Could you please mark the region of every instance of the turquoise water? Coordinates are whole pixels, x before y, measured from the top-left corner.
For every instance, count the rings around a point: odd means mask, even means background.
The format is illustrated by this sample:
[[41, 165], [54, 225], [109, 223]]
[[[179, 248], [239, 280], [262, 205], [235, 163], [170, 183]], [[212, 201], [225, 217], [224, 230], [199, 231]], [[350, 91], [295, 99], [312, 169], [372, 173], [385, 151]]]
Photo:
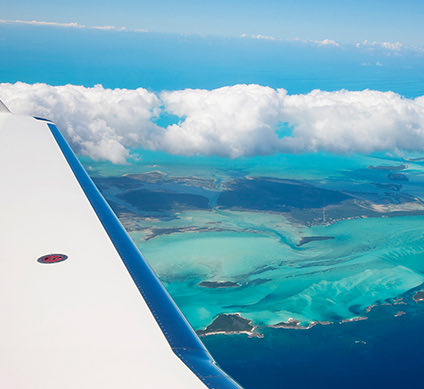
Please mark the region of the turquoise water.
[[[420, 367], [424, 362], [421, 351], [423, 347], [424, 302], [415, 302], [412, 298], [417, 291], [424, 289], [424, 242], [422, 206], [419, 199], [424, 195], [423, 175], [424, 161], [407, 161], [406, 157], [388, 153], [343, 156], [327, 154], [281, 155], [230, 160], [222, 158], [175, 157], [163, 153], [138, 151], [143, 157], [132, 165], [122, 166], [84, 160], [85, 166], [90, 166], [92, 175], [106, 179], [100, 186], [109, 200], [124, 204], [117, 188], [107, 186], [107, 179], [127, 173], [147, 173], [141, 184], [144, 190], [161, 190], [173, 193], [199, 193], [209, 198], [209, 209], [172, 209], [164, 214], [134, 209], [118, 213], [133, 239], [166, 287], [195, 330], [204, 329], [221, 313], [238, 313], [256, 326], [255, 333], [263, 337], [249, 337], [245, 335], [215, 335], [202, 338], [217, 362], [246, 388], [318, 387], [337, 388], [405, 387], [405, 380], [420, 380]], [[364, 206], [363, 201], [379, 205], [381, 213], [363, 215], [350, 205], [341, 206], [338, 218], [331, 220], [331, 207], [327, 208], [328, 219], [318, 219], [312, 223], [292, 214], [244, 209], [229, 209], [217, 205], [219, 194], [234, 180], [265, 176], [280, 179], [294, 179], [322, 188], [349, 192]], [[396, 166], [407, 165], [403, 172], [409, 181], [391, 181], [386, 170], [367, 169], [368, 166]], [[270, 327], [293, 318], [306, 328], [313, 322], [330, 322], [325, 325], [315, 325], [307, 331]], [[230, 281], [240, 286], [228, 288], [209, 288], [198, 285], [204, 281]], [[151, 171], [161, 172], [167, 182], [153, 184], [146, 178]], [[303, 237], [330, 237], [334, 239], [311, 241], [299, 247]], [[367, 319], [341, 324], [345, 320], [359, 317]], [[300, 209], [300, 216], [309, 211]], [[193, 176], [207, 181], [193, 180]]]
[[[350, 318], [357, 315], [376, 302], [395, 297], [424, 283], [424, 237], [422, 231], [423, 217], [373, 218], [344, 221], [328, 226], [318, 226], [310, 228], [294, 227], [280, 216], [230, 212], [219, 217], [221, 225], [235, 232], [195, 232], [163, 236], [144, 242], [140, 233], [133, 232], [132, 236], [152, 265], [194, 327], [203, 329], [220, 313], [239, 312], [259, 325], [270, 325], [295, 317], [303, 322], [340, 320]], [[244, 286], [230, 290], [199, 288], [196, 284], [204, 280], [238, 282]], [[301, 236], [334, 236], [333, 240], [311, 242], [301, 247], [295, 247]], [[197, 213], [189, 223], [199, 226], [218, 217]], [[251, 285], [254, 280], [266, 280], [262, 285]], [[272, 269], [255, 274], [266, 266]], [[189, 217], [183, 214], [180, 219]]]
[[[422, 381], [424, 304], [413, 300], [414, 293], [424, 288], [424, 236], [423, 231], [424, 161], [406, 161], [404, 156], [393, 153], [366, 155], [336, 155], [320, 153], [295, 155], [278, 155], [230, 160], [216, 157], [181, 157], [143, 150], [131, 150], [136, 158], [124, 166], [80, 158], [92, 177], [107, 180], [98, 183], [140, 249], [195, 329], [206, 328], [219, 313], [237, 313], [253, 321], [263, 338], [241, 335], [215, 335], [202, 338], [218, 363], [247, 388], [315, 387], [340, 388], [415, 387]], [[261, 41], [192, 36], [183, 37], [160, 34], [141, 34], [59, 29], [25, 26], [0, 26], [0, 51], [7, 60], [2, 63], [1, 82], [45, 82], [53, 85], [74, 84], [90, 86], [100, 83], [106, 87], [146, 88], [155, 91], [191, 88], [213, 88], [240, 83], [253, 83], [287, 89], [290, 94], [308, 92], [316, 88], [324, 90], [391, 90], [407, 97], [424, 95], [424, 55], [416, 52], [387, 53], [376, 50], [326, 49]], [[219, 196], [234, 180], [247, 180], [253, 177], [297, 180], [314, 187], [349, 193], [354, 201], [314, 212], [300, 208], [294, 213], [249, 209], [247, 198], [243, 209], [230, 209], [217, 205]], [[139, 185], [145, 190], [205, 196], [208, 202], [207, 210], [170, 204], [166, 212], [153, 212], [127, 203], [120, 195], [130, 188], [112, 186], [107, 178], [160, 171], [169, 181], [155, 185], [143, 179]], [[408, 164], [404, 172], [410, 181], [388, 180], [386, 171], [370, 170], [367, 166]], [[304, 326], [314, 321], [328, 321], [334, 324], [315, 326], [305, 331], [268, 327], [290, 319], [298, 319]], [[198, 286], [201, 281], [231, 281], [240, 286], [231, 288], [209, 288]], [[302, 238], [311, 236], [332, 237], [298, 246]], [[366, 316], [367, 320], [339, 324], [342, 320]], [[173, 117], [160, 117], [157, 121], [173, 121]], [[208, 180], [200, 183], [192, 177]], [[420, 158], [420, 153], [408, 157]]]
[[[422, 216], [407, 212], [424, 209], [418, 199], [412, 206], [407, 202], [397, 203], [384, 197], [389, 189], [376, 190], [376, 184], [388, 185], [387, 172], [366, 167], [380, 165], [393, 166], [406, 162], [404, 158], [386, 154], [341, 156], [325, 154], [281, 155], [241, 159], [232, 161], [221, 158], [174, 157], [163, 153], [146, 152], [140, 161], [129, 166], [120, 166], [97, 162], [90, 163], [92, 174], [107, 177], [130, 173], [160, 172], [170, 180], [196, 176], [208, 180], [208, 188], [201, 188], [202, 183], [169, 183], [155, 186], [153, 190], [200, 193], [209, 197], [210, 208], [206, 210], [180, 209], [164, 216], [124, 215], [123, 223], [137, 222], [130, 227], [131, 236], [166, 286], [195, 329], [205, 328], [219, 314], [237, 312], [260, 327], [270, 326], [293, 318], [305, 325], [315, 321], [338, 321], [364, 315], [368, 306], [395, 298], [424, 283], [424, 236], [422, 232]], [[376, 216], [349, 214], [349, 209], [337, 220], [306, 223], [300, 219], [294, 220], [291, 214], [262, 211], [226, 209], [217, 205], [217, 197], [229, 181], [243, 177], [265, 177], [297, 179], [325, 188], [355, 193], [361, 201], [369, 195], [368, 191], [376, 192], [367, 201], [376, 201], [376, 206], [387, 211]], [[413, 191], [412, 199], [423, 195], [422, 178], [422, 161], [415, 161], [403, 171], [410, 178], [390, 196]], [[207, 288], [197, 285], [203, 281], [231, 281], [241, 286], [233, 288]], [[334, 239], [314, 241], [298, 246], [302, 238], [311, 236], [330, 237]], [[402, 217], [393, 217], [398, 210], [406, 212]], [[383, 200], [375, 199], [378, 194]]]
[[[202, 338], [216, 360], [246, 388], [278, 388], [294, 385], [302, 389], [314, 385], [331, 388], [348, 387], [395, 387], [401, 385], [406, 375], [412, 380], [417, 380], [423, 361], [420, 349], [424, 346], [421, 330], [424, 320], [424, 302], [416, 303], [412, 298], [417, 291], [424, 289], [424, 242], [422, 205], [419, 199], [423, 197], [423, 161], [406, 161], [406, 157], [386, 153], [343, 156], [326, 154], [280, 155], [232, 160], [220, 158], [176, 157], [161, 153], [138, 151], [143, 157], [128, 167], [84, 160], [94, 177], [119, 177], [125, 173], [147, 173], [142, 182], [144, 190], [161, 190], [173, 193], [199, 193], [209, 198], [209, 209], [175, 209], [163, 214], [134, 209], [118, 213], [131, 236], [195, 330], [205, 329], [219, 314], [238, 313], [256, 326], [255, 333], [262, 337], [251, 338], [246, 335], [215, 335]], [[377, 204], [381, 212], [372, 215], [359, 213], [352, 205], [342, 205], [338, 219], [324, 218], [311, 223], [288, 213], [242, 209], [229, 209], [217, 205], [219, 194], [234, 180], [263, 176], [299, 180], [321, 188], [344, 191], [355, 195], [355, 201]], [[368, 166], [397, 166], [402, 164], [408, 165], [402, 172], [410, 181], [390, 181], [385, 170], [367, 169]], [[298, 320], [304, 328], [316, 321], [330, 324], [314, 326], [307, 331], [271, 327], [291, 319]], [[107, 199], [126, 205], [115, 189], [101, 182]], [[238, 287], [224, 288], [207, 288], [199, 285], [203, 281], [215, 282], [220, 281], [233, 282]], [[161, 172], [167, 182], [152, 184], [147, 178], [152, 171]], [[333, 239], [311, 241], [299, 246], [303, 237], [332, 237]], [[367, 319], [340, 324], [347, 320], [359, 317]], [[305, 208], [298, 211], [300, 215], [309, 211]]]
[[[380, 387], [397, 387], [406, 379], [417, 380], [424, 360], [421, 352], [424, 342], [421, 331], [424, 320], [424, 303], [413, 301], [414, 294], [424, 288], [424, 259], [423, 206], [419, 199], [424, 196], [423, 175], [424, 161], [407, 161], [405, 156], [386, 154], [338, 156], [326, 154], [280, 155], [232, 160], [220, 158], [176, 157], [161, 153], [138, 151], [143, 157], [128, 167], [84, 160], [92, 175], [106, 179], [99, 184], [108, 199], [125, 207], [125, 198], [119, 196], [117, 187], [109, 186], [107, 179], [120, 177], [124, 173], [148, 173], [139, 179], [144, 190], [161, 190], [173, 193], [199, 193], [209, 198], [209, 209], [192, 209], [176, 208], [164, 213], [150, 212], [145, 206], [142, 213], [135, 208], [118, 213], [133, 239], [166, 287], [195, 330], [205, 329], [221, 313], [238, 313], [256, 326], [255, 333], [260, 336], [251, 338], [246, 335], [215, 335], [202, 338], [216, 360], [246, 388], [278, 388], [294, 385], [302, 389], [314, 385], [331, 388]], [[324, 189], [339, 190], [355, 195], [363, 208], [367, 202], [380, 207], [380, 213], [362, 213], [350, 203], [340, 206], [338, 219], [318, 219], [312, 223], [289, 213], [243, 209], [230, 209], [217, 205], [220, 193], [234, 180], [265, 177], [299, 180]], [[402, 171], [409, 179], [400, 183], [388, 179], [388, 171], [366, 168], [370, 166], [396, 166], [407, 165]], [[314, 322], [326, 322], [306, 330], [297, 330], [271, 327], [291, 319], [298, 320], [306, 328]], [[205, 282], [227, 281], [239, 286], [228, 288], [207, 288], [198, 284]], [[165, 182], [151, 184], [148, 172], [162, 172]], [[333, 239], [311, 241], [299, 246], [304, 237], [329, 237]], [[341, 324], [348, 319], [363, 318], [363, 320]], [[300, 215], [308, 212], [307, 208], [298, 210]]]

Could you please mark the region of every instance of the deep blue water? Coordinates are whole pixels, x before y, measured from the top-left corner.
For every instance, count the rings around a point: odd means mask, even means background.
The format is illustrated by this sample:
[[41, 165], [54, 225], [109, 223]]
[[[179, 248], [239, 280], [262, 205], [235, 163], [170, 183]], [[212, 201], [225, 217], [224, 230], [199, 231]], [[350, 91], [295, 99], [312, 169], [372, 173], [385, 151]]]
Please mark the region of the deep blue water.
[[411, 51], [399, 53], [379, 50], [359, 49], [349, 46], [341, 48], [319, 47], [293, 42], [279, 42], [249, 39], [174, 35], [145, 33], [101, 31], [78, 29], [7, 25], [0, 25], [0, 47], [1, 65], [0, 82], [11, 82], [22, 81], [30, 83], [43, 82], [54, 85], [59, 85], [68, 83], [91, 86], [99, 83], [106, 87], [133, 88], [142, 87], [157, 91], [190, 88], [213, 88], [240, 83], [253, 83], [286, 89], [291, 93], [306, 93], [314, 89], [333, 90], [343, 89], [356, 90], [368, 89], [392, 90], [408, 97], [424, 95], [424, 54]]
[[[268, 329], [263, 331], [265, 336], [261, 339], [255, 338], [250, 339], [243, 335], [222, 335], [203, 338], [204, 342], [220, 365], [246, 388], [288, 388], [293, 387], [298, 389], [315, 388], [405, 388], [420, 387], [422, 380], [422, 369], [424, 365], [424, 303], [419, 303], [410, 307], [400, 306], [385, 306], [374, 309], [367, 320], [340, 325], [316, 326], [309, 330]], [[392, 317], [399, 310], [405, 310], [406, 316]]]

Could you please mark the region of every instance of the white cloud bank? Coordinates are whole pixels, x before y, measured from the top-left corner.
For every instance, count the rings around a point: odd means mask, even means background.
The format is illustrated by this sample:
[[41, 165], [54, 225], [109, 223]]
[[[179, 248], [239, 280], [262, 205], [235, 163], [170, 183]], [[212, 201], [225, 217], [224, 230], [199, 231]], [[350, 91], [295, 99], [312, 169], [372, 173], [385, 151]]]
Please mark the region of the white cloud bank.
[[147, 148], [154, 148], [155, 139], [163, 132], [150, 121], [158, 112], [160, 101], [156, 95], [141, 88], [135, 90], [117, 89], [104, 89], [101, 85], [90, 88], [72, 85], [58, 86], [52, 86], [44, 84], [37, 84], [31, 85], [19, 82], [15, 84], [0, 84], [0, 97], [12, 112], [44, 117], [54, 121], [64, 134], [78, 153], [97, 159], [109, 160], [115, 163], [123, 163], [129, 157], [129, 148], [135, 145], [143, 145]]
[[400, 42], [380, 42], [364, 40], [363, 42], [358, 42], [354, 45], [358, 48], [364, 47], [365, 48], [381, 48], [386, 49], [392, 51], [399, 51], [405, 48], [405, 46]]
[[[158, 95], [141, 88], [135, 90], [94, 88], [70, 85], [53, 87], [45, 84], [0, 84], [0, 97], [13, 112], [47, 117], [55, 121], [65, 134], [77, 152], [99, 159], [105, 159], [117, 163], [125, 162], [131, 147], [140, 147], [187, 155], [218, 155], [236, 157], [262, 154], [325, 151], [338, 153], [407, 150], [424, 151], [424, 97], [413, 99], [404, 98], [392, 92], [364, 91], [352, 92], [343, 90], [334, 92], [316, 90], [304, 95], [288, 95], [284, 89], [274, 89], [257, 85], [237, 85], [211, 90], [189, 89], [162, 93]], [[165, 128], [158, 127], [153, 121], [162, 112], [177, 115], [180, 121]], [[288, 124], [281, 130], [281, 122]]]
[[[243, 32], [240, 36], [242, 38], [246, 38], [260, 40], [276, 41], [288, 43], [300, 43], [307, 44], [320, 47], [342, 47], [337, 41], [327, 38], [322, 40], [306, 40], [298, 38], [293, 39], [287, 38], [281, 38], [275, 37], [270, 35], [258, 34], [249, 35]], [[359, 42], [354, 46], [360, 47]]]

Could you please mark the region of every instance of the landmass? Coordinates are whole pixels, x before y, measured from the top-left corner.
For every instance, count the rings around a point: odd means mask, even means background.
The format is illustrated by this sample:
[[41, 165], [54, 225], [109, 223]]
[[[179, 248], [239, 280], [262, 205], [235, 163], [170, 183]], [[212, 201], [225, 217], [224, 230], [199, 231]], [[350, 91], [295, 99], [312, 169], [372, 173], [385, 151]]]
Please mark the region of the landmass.
[[372, 309], [378, 306], [378, 304], [374, 304], [369, 306], [366, 308], [366, 313], [372, 312], [371, 311]]
[[403, 298], [402, 297], [400, 298], [393, 299], [393, 305], [407, 305], [407, 303], [403, 301]]
[[247, 319], [243, 317], [238, 313], [233, 313], [229, 314], [220, 314], [214, 319], [212, 323], [203, 330], [196, 331], [199, 336], [205, 336], [219, 334], [246, 334], [250, 336], [260, 336], [260, 334], [254, 333], [256, 327], [252, 324], [252, 320]]
[[[373, 183], [374, 178], [370, 177], [371, 183], [376, 187], [376, 192], [364, 191], [344, 191], [327, 189], [299, 180], [264, 177], [244, 177], [222, 181], [214, 179], [204, 179], [193, 176], [181, 177], [168, 175], [159, 171], [137, 174], [129, 174], [122, 176], [94, 177], [95, 182], [106, 197], [119, 218], [124, 214], [142, 217], [153, 217], [167, 220], [178, 217], [178, 213], [190, 210], [230, 210], [284, 214], [290, 221], [308, 226], [320, 224], [331, 224], [338, 221], [369, 217], [420, 215], [424, 214], [424, 203], [417, 197], [401, 191], [402, 184], [408, 181], [408, 177], [401, 170], [405, 165], [399, 166], [369, 167], [368, 173], [376, 173], [380, 170], [387, 173], [389, 182]], [[172, 228], [152, 228], [145, 238], [148, 240], [160, 235], [167, 235], [175, 233], [221, 231], [218, 226], [210, 227], [188, 226], [176, 226]]]
[[388, 302], [376, 303], [367, 307], [366, 309], [366, 313], [372, 312], [370, 311], [376, 307], [381, 306], [401, 305], [407, 305], [407, 303], [403, 301], [403, 297], [399, 297], [401, 298], [395, 298], [391, 300], [393, 302]]
[[240, 287], [241, 285], [240, 283], [231, 281], [203, 281], [199, 283], [198, 286], [202, 287], [211, 288], [229, 288]]
[[360, 321], [369, 319], [367, 318], [369, 317], [361, 316], [359, 317], [354, 317], [349, 319], [345, 319], [341, 320], [339, 324], [344, 324], [346, 323]]
[[345, 200], [350, 199], [350, 195], [337, 191], [317, 187], [310, 184], [295, 180], [273, 178], [267, 177], [247, 177], [225, 182], [225, 188], [220, 194], [216, 204], [225, 209], [246, 209], [263, 211], [286, 212], [293, 208], [320, 208], [333, 204], [338, 204]]
[[305, 237], [301, 238], [300, 242], [295, 246], [299, 247], [302, 246], [310, 242], [314, 241], [329, 240], [334, 239], [334, 237], [328, 236], [308, 236], [310, 237]]
[[212, 190], [217, 189], [216, 179], [210, 179], [193, 176], [169, 176], [165, 173], [158, 170], [145, 173], [135, 173], [125, 174], [124, 176], [134, 180], [152, 184], [159, 184], [161, 185], [171, 183], [176, 183], [188, 186], [195, 186], [205, 188]]
[[314, 321], [310, 322], [307, 326], [301, 325], [300, 326], [301, 322], [300, 321], [292, 318], [290, 318], [285, 322], [281, 322], [274, 325], [269, 326], [269, 327], [274, 328], [295, 329], [300, 329], [307, 330], [319, 324], [322, 325], [328, 325], [333, 324], [332, 322], [328, 321]]
[[363, 340], [355, 340], [354, 343], [357, 344], [365, 344], [363, 345], [367, 344], [367, 342]]
[[171, 211], [179, 211], [189, 209], [209, 209], [209, 199], [201, 195], [188, 193], [174, 193], [162, 191], [154, 191], [142, 189], [137, 189], [122, 193], [117, 195], [118, 198], [122, 199], [140, 211], [154, 211], [158, 212]]
[[230, 229], [216, 228], [204, 227], [188, 226], [186, 227], [179, 227], [157, 228], [151, 228], [147, 230], [147, 234], [144, 236], [144, 240], [147, 241], [155, 238], [159, 236], [171, 235], [176, 233], [197, 232], [225, 232], [223, 231], [232, 232], [236, 232]]
[[398, 311], [395, 315], [394, 313], [394, 317], [398, 317], [402, 316], [406, 314], [406, 312], [402, 311]]
[[418, 291], [413, 297], [413, 298], [415, 302], [424, 301], [424, 290], [420, 291]]

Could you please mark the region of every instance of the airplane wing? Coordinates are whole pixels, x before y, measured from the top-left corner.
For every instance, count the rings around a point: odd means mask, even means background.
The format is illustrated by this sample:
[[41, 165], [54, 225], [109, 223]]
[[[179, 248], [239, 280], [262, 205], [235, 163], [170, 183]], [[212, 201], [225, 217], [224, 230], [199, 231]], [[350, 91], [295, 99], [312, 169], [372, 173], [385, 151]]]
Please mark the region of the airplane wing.
[[0, 386], [6, 388], [56, 389], [75, 388], [241, 388], [218, 367], [182, 314], [142, 256], [54, 124], [48, 120], [13, 114], [0, 102], [0, 309]]

